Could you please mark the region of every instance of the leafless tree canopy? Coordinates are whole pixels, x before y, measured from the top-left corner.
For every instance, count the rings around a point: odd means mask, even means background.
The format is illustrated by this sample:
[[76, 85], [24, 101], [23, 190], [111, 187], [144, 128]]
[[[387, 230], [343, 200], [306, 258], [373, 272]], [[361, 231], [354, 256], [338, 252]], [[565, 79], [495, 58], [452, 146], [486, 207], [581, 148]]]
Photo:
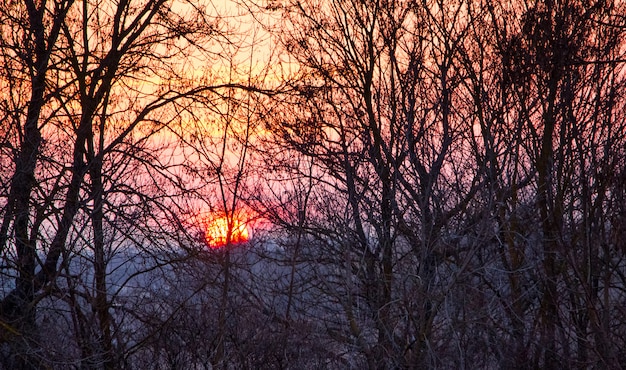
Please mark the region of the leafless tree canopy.
[[[626, 368], [626, 169], [626, 4], [621, 0], [526, 1], [458, 0], [217, 1], [165, 0], [7, 0], [0, 7], [0, 369], [187, 369], [204, 368], [459, 369]], [[211, 226], [218, 217], [225, 232], [219, 246], [213, 244]], [[249, 240], [239, 235], [242, 222], [248, 224]]]

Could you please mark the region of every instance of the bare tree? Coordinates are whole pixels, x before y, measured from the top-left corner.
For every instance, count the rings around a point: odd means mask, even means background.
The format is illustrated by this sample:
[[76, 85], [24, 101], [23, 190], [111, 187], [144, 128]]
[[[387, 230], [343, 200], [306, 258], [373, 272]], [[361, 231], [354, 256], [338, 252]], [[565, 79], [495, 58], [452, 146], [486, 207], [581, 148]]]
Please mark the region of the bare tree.
[[[317, 3], [276, 1], [269, 8], [286, 19], [277, 36], [290, 57], [284, 61], [299, 66], [292, 83], [297, 94], [286, 96], [265, 117], [274, 136], [272, 158], [281, 158], [283, 177], [274, 174], [265, 194], [268, 214], [294, 236], [304, 232], [312, 252], [308, 256], [319, 277], [310, 277], [331, 311], [341, 312], [343, 319], [327, 332], [341, 343], [355, 345], [369, 366], [461, 366], [478, 361], [486, 366], [586, 366], [592, 362], [617, 366], [620, 351], [601, 338], [612, 330], [606, 325], [590, 338], [589, 329], [601, 310], [608, 324], [611, 310], [590, 307], [619, 305], [617, 269], [623, 257], [607, 237], [621, 228], [619, 220], [613, 225], [612, 195], [622, 193], [606, 174], [620, 174], [622, 129], [620, 122], [621, 27], [616, 24], [621, 4], [540, 4], [519, 2], [503, 5], [467, 1], [453, 2], [346, 1]], [[597, 345], [604, 348], [591, 357], [588, 352]], [[513, 346], [514, 356], [497, 348]], [[602, 290], [603, 304], [596, 299]]]
[[[184, 183], [179, 174], [184, 164], [163, 156], [158, 141], [166, 128], [184, 124], [194, 101], [207, 100], [207, 93], [220, 87], [193, 83], [183, 63], [188, 57], [209, 57], [208, 42], [221, 32], [203, 8], [187, 2], [175, 4], [165, 1], [105, 3], [80, 2], [30, 3], [3, 4], [3, 50], [5, 58], [18, 57], [24, 59], [24, 76], [31, 76], [29, 85], [23, 84], [16, 71], [6, 70], [2, 82], [11, 88], [4, 114], [13, 119], [13, 128], [5, 132], [19, 138], [20, 142], [11, 142], [16, 158], [11, 181], [7, 186], [2, 225], [2, 249], [7, 278], [16, 278], [12, 289], [5, 279], [1, 304], [2, 322], [8, 330], [7, 342], [16, 345], [26, 339], [27, 346], [21, 349], [14, 347], [7, 354], [9, 363], [19, 367], [38, 366], [48, 361], [39, 354], [41, 333], [36, 332], [36, 308], [53, 295], [71, 311], [79, 355], [64, 360], [117, 369], [122, 358], [114, 346], [117, 326], [112, 311], [116, 299], [126, 282], [117, 280], [117, 292], [108, 279], [122, 262], [113, 260], [121, 248], [136, 248], [154, 257], [152, 264], [143, 268], [150, 270], [163, 264], [163, 252], [194, 242], [183, 226], [177, 199], [193, 188]], [[21, 86], [30, 86], [32, 96], [26, 103], [18, 99]], [[18, 103], [30, 108], [25, 116], [19, 114]]]
[[[498, 40], [503, 69], [502, 79], [504, 88], [521, 124], [513, 140], [521, 142], [521, 158], [531, 179], [525, 192], [527, 205], [538, 210], [525, 217], [532, 217], [540, 231], [534, 251], [541, 258], [526, 266], [537, 269], [533, 278], [537, 287], [538, 301], [529, 301], [535, 320], [541, 323], [536, 334], [531, 332], [530, 342], [537, 341], [537, 349], [525, 354], [527, 365], [555, 367], [572, 360], [571, 366], [587, 366], [590, 360], [587, 352], [591, 343], [587, 336], [588, 318], [596, 315], [587, 311], [598, 291], [592, 287], [591, 277], [598, 268], [610, 273], [616, 260], [609, 261], [614, 253], [600, 230], [609, 225], [602, 219], [613, 212], [599, 205], [610, 187], [601, 173], [620, 172], [607, 163], [620, 163], [620, 150], [606, 148], [607, 140], [613, 143], [623, 140], [620, 124], [612, 91], [623, 83], [614, 78], [621, 68], [619, 50], [621, 29], [608, 24], [619, 5], [602, 3], [584, 4], [575, 2], [566, 4], [520, 4], [521, 21], [510, 28], [495, 19], [514, 16], [502, 8], [490, 9], [495, 24], [494, 33]], [[600, 351], [594, 361], [618, 366], [610, 345], [595, 343], [609, 352]], [[509, 191], [506, 203], [519, 198]], [[584, 287], [585, 293], [580, 297], [577, 287]], [[607, 281], [604, 289], [610, 290], [611, 283]], [[590, 261], [604, 259], [600, 265]], [[518, 279], [516, 273], [511, 273], [511, 279]], [[518, 317], [526, 317], [518, 308]], [[513, 252], [511, 261], [518, 259]], [[514, 299], [521, 303], [527, 299]], [[564, 307], [580, 307], [568, 310]]]
[[[448, 286], [456, 277], [444, 282], [436, 272], [454, 258], [458, 276], [463, 274], [464, 254], [470, 250], [453, 250], [446, 245], [446, 239], [455, 237], [453, 221], [463, 213], [477, 188], [479, 172], [470, 151], [472, 127], [463, 120], [472, 108], [458, 104], [461, 77], [457, 63], [457, 49], [469, 27], [463, 16], [462, 3], [453, 4], [369, 1], [365, 3], [347, 1], [318, 3], [301, 2], [285, 3], [281, 9], [287, 22], [280, 37], [284, 47], [302, 68], [293, 85], [298, 93], [277, 107], [269, 124], [280, 146], [297, 158], [302, 157], [299, 175], [313, 186], [306, 211], [307, 219], [305, 232], [326, 248], [312, 255], [314, 263], [328, 265], [319, 271], [324, 287], [343, 316], [340, 326], [329, 330], [341, 332], [346, 344], [355, 343], [370, 367], [426, 365], [437, 363], [432, 351], [438, 312]], [[292, 217], [292, 230], [301, 230], [296, 217]], [[330, 274], [335, 268], [342, 272], [335, 276]], [[316, 242], [310, 249], [323, 248]], [[288, 194], [300, 191], [286, 188]], [[293, 200], [303, 198], [294, 193]]]

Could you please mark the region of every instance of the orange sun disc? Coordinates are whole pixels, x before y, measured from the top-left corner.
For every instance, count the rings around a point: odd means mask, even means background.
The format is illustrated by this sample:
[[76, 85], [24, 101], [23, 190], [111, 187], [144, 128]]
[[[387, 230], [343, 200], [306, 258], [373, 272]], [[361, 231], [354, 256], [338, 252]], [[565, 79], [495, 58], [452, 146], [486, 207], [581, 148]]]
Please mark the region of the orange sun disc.
[[248, 229], [246, 224], [240, 220], [235, 218], [233, 218], [230, 226], [227, 217], [219, 217], [208, 222], [205, 237], [207, 244], [212, 248], [221, 248], [227, 245], [232, 245], [242, 243], [248, 241], [249, 237]]

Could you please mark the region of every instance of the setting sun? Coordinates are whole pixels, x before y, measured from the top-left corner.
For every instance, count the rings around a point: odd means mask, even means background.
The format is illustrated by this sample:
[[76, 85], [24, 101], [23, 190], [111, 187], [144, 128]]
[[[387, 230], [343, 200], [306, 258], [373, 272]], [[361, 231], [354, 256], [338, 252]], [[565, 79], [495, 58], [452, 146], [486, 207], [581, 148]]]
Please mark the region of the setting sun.
[[248, 241], [249, 237], [248, 227], [245, 222], [237, 218], [233, 218], [229, 226], [229, 219], [224, 216], [213, 219], [207, 223], [205, 237], [207, 245], [215, 249], [223, 247], [227, 245], [232, 245], [242, 243]]

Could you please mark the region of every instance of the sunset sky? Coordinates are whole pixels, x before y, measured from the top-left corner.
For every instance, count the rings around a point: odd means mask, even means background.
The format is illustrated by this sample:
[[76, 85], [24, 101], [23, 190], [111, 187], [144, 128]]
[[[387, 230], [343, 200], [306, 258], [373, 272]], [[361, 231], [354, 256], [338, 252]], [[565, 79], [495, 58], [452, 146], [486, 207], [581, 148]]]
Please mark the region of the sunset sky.
[[626, 0], [322, 0], [83, 0], [0, 0], [0, 368], [15, 369], [266, 369], [553, 369], [622, 368], [626, 357], [626, 114]]

